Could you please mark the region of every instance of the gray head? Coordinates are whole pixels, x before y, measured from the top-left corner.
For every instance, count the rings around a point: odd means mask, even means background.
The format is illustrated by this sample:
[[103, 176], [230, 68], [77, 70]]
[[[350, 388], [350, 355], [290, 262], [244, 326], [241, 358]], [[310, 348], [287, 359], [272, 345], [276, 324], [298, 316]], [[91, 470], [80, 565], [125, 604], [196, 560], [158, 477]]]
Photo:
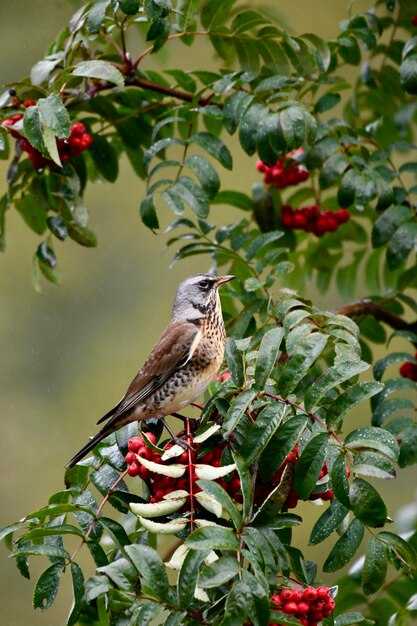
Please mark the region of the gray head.
[[172, 321], [178, 321], [191, 320], [196, 321], [203, 318], [212, 311], [217, 310], [220, 312], [220, 301], [218, 293], [218, 288], [223, 284], [231, 280], [236, 277], [231, 275], [221, 276], [214, 276], [207, 274], [195, 274], [180, 283], [175, 296], [172, 315]]

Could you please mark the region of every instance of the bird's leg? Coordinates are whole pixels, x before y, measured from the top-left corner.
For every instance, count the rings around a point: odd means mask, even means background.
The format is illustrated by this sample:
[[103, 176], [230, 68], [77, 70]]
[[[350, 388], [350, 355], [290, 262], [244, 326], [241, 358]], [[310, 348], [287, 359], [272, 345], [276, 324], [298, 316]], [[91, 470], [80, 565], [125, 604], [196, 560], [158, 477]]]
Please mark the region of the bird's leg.
[[[164, 426], [170, 435], [172, 440], [178, 445], [182, 447], [185, 450], [189, 449], [194, 450], [191, 445], [190, 445], [186, 439], [187, 435], [180, 437], [175, 434], [169, 426], [166, 421], [165, 418], [162, 418], [162, 423], [163, 421]], [[183, 419], [187, 419], [174, 413], [173, 415], [177, 417], [179, 417]]]
[[171, 414], [171, 415], [183, 421], [185, 426], [185, 424], [189, 423], [190, 425], [190, 429], [193, 434], [198, 429], [201, 424], [201, 419], [199, 418], [195, 418], [191, 419], [178, 413], [175, 412]]

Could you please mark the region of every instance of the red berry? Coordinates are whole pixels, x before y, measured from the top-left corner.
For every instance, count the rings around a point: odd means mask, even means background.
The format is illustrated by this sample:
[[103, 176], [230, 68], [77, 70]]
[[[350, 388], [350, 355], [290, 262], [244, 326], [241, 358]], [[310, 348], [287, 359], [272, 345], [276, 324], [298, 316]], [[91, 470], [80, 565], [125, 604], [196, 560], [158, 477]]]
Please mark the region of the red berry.
[[295, 228], [304, 229], [307, 224], [308, 218], [306, 214], [299, 210], [295, 212], [293, 217], [294, 225]]
[[157, 444], [156, 443], [156, 436], [151, 432], [144, 432], [144, 434], [153, 445]]
[[317, 598], [317, 591], [314, 587], [310, 586], [305, 589], [303, 593], [303, 598], [306, 602], [310, 603], [316, 600]]
[[79, 122], [77, 122], [72, 125], [71, 130], [70, 137], [82, 137], [86, 131], [86, 128], [83, 123]]
[[294, 489], [291, 489], [291, 490], [287, 499], [286, 504], [288, 508], [294, 508], [296, 507], [298, 503], [299, 497], [297, 493]]
[[260, 160], [258, 160], [256, 164], [256, 167], [258, 171], [263, 173], [264, 172], [266, 171], [266, 167], [268, 167]]
[[280, 592], [279, 596], [281, 601], [284, 602], [290, 601], [292, 597], [292, 591], [289, 589], [284, 589]]
[[273, 594], [271, 597], [271, 601], [278, 605], [282, 604], [281, 603], [281, 600], [279, 595], [277, 594]]
[[350, 218], [350, 212], [346, 209], [340, 209], [334, 212], [333, 211], [333, 216], [339, 223], [339, 224], [347, 222]]
[[31, 106], [35, 106], [36, 104], [36, 100], [31, 98], [30, 98], [23, 101], [23, 105], [25, 108], [29, 108]]
[[293, 589], [291, 592], [291, 601], [298, 603], [301, 601], [302, 597], [302, 592], [296, 589]]
[[329, 501], [333, 499], [334, 497], [334, 491], [332, 490], [328, 490], [321, 494], [320, 495], [321, 499], [324, 501]]
[[139, 449], [143, 444], [143, 439], [140, 437], [134, 437], [128, 440], [128, 450], [130, 451], [137, 452]]
[[293, 615], [297, 614], [298, 606], [296, 602], [289, 601], [291, 602], [286, 602], [283, 607], [283, 611], [288, 614]]
[[417, 364], [407, 361], [403, 364], [402, 364], [399, 370], [400, 375], [404, 377], [412, 380], [416, 382], [417, 382]]
[[150, 476], [150, 471], [146, 468], [144, 466], [140, 466], [139, 476], [144, 480], [148, 480]]
[[125, 459], [127, 464], [131, 464], [132, 462], [136, 461], [136, 456], [134, 452], [132, 451], [131, 451], [127, 453]]
[[320, 237], [324, 235], [327, 231], [327, 220], [324, 216], [319, 216], [316, 221], [316, 223], [313, 231], [316, 236]]
[[324, 586], [321, 586], [317, 588], [317, 595], [318, 599], [320, 599], [324, 600], [329, 598], [330, 596], [330, 591], [328, 587]]
[[141, 470], [141, 465], [137, 462], [139, 461], [135, 460], [129, 466], [127, 470], [128, 474], [133, 477], [139, 475]]
[[413, 26], [417, 26], [417, 15], [414, 15], [411, 19], [411, 23]]
[[305, 602], [302, 601], [298, 603], [298, 609], [297, 614], [304, 615], [308, 613], [310, 607], [308, 606], [310, 605]]

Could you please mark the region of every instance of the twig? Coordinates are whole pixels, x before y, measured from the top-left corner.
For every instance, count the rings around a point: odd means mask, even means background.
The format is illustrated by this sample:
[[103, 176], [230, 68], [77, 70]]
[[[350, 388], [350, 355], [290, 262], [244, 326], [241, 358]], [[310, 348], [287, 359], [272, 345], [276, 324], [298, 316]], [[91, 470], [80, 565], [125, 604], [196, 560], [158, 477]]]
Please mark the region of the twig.
[[365, 299], [349, 304], [345, 305], [333, 311], [334, 313], [344, 315], [348, 317], [357, 317], [366, 315], [370, 315], [376, 319], [385, 323], [395, 330], [406, 330], [414, 332], [417, 332], [417, 321], [409, 323], [400, 317], [392, 313], [379, 304], [369, 299]]

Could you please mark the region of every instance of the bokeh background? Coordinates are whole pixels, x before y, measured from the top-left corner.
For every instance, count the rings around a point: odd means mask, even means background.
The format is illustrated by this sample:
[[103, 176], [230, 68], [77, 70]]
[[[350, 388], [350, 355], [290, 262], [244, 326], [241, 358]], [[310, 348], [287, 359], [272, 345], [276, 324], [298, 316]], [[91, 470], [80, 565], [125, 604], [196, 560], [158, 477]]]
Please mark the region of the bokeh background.
[[[209, 261], [199, 258], [181, 262], [169, 270], [172, 251], [164, 251], [165, 235], [155, 236], [140, 223], [138, 209], [145, 185], [134, 176], [127, 163], [122, 160], [120, 177], [114, 185], [107, 183], [90, 185], [86, 195], [92, 226], [99, 237], [98, 249], [85, 249], [71, 241], [55, 244], [63, 276], [62, 285], [57, 287], [44, 283], [44, 292], [41, 296], [32, 289], [30, 275], [31, 258], [38, 244], [37, 236], [30, 232], [17, 213], [10, 211], [7, 217], [7, 248], [0, 261], [0, 388], [2, 423], [0, 466], [1, 483], [0, 525], [9, 523], [46, 504], [49, 496], [63, 488], [64, 463], [95, 431], [95, 421], [118, 400], [169, 319], [172, 299], [177, 283], [189, 274], [208, 269]], [[0, 84], [4, 86], [28, 74], [31, 66], [42, 56], [49, 42], [67, 22], [80, 3], [76, 0], [0, 0]], [[64, 579], [55, 605], [44, 614], [31, 608], [33, 587], [42, 568], [32, 559], [32, 581], [25, 581], [17, 571], [14, 562], [7, 560], [7, 551], [0, 547], [0, 623], [17, 626], [58, 626], [64, 623], [71, 601], [70, 581]], [[315, 32], [324, 37], [336, 36], [340, 20], [346, 17], [347, 0], [295, 0], [291, 2], [272, 0], [268, 3], [281, 13], [295, 32]], [[201, 41], [194, 48], [190, 59], [189, 49], [174, 43], [160, 61], [163, 67], [181, 67], [185, 70], [209, 68], [212, 51]], [[224, 176], [224, 184], [250, 193], [250, 185], [258, 179], [253, 160], [247, 157], [232, 143], [235, 165], [233, 172]], [[412, 499], [413, 473], [405, 472], [401, 481], [384, 485], [384, 491], [391, 500], [393, 510]], [[323, 308], [337, 306], [341, 302], [334, 292], [316, 298], [316, 303]], [[309, 557], [320, 560], [325, 550], [320, 546], [314, 550], [307, 548], [307, 536], [300, 539]], [[0, 194], [4, 193], [6, 166], [0, 161]], [[355, 9], [369, 9], [371, 1], [355, 2]], [[313, 518], [311, 505], [302, 511]], [[356, 418], [366, 424], [367, 416], [363, 413]], [[315, 293], [306, 284], [306, 293]], [[149, 57], [148, 64], [157, 62]]]

